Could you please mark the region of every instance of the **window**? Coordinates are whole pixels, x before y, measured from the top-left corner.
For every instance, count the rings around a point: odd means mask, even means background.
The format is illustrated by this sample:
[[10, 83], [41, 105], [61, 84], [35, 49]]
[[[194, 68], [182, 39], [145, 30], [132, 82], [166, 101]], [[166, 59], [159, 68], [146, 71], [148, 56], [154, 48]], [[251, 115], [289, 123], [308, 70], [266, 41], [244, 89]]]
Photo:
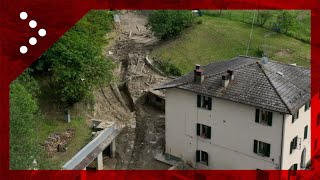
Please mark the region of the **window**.
[[289, 170], [289, 174], [288, 172], [289, 176], [296, 176], [297, 174], [297, 164], [295, 164], [291, 166]]
[[265, 110], [256, 109], [256, 115], [255, 122], [267, 125], [272, 126], [272, 114], [273, 116], [272, 112], [264, 111]]
[[309, 101], [305, 103], [305, 111], [309, 110], [311, 101], [309, 99]]
[[270, 144], [262, 142], [263, 141], [254, 140], [254, 153], [258, 154], [263, 156], [270, 157]]
[[307, 139], [308, 133], [308, 126], [305, 126], [304, 131], [304, 139]]
[[204, 125], [200, 124], [197, 123], [197, 135], [202, 137], [203, 138], [207, 139], [211, 139], [211, 127], [209, 126]]
[[299, 116], [299, 110], [294, 114], [292, 116], [292, 123], [294, 123], [297, 118], [298, 120]]
[[196, 162], [198, 162], [208, 165], [208, 153], [204, 151], [197, 150], [196, 153]]
[[297, 149], [298, 140], [298, 136], [297, 136], [294, 138], [293, 139], [290, 144], [290, 155], [292, 153], [294, 149]]
[[202, 108], [209, 110], [212, 110], [212, 98], [210, 97], [205, 96], [201, 95], [197, 95], [197, 107]]

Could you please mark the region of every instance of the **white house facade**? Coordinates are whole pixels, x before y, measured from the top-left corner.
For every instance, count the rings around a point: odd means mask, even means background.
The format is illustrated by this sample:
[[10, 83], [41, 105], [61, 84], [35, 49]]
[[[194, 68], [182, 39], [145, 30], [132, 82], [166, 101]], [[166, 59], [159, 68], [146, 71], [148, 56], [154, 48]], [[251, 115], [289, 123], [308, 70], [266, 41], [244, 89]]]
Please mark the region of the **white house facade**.
[[291, 170], [304, 169], [311, 156], [310, 143], [311, 130], [310, 121], [310, 73], [308, 68], [283, 64], [272, 61], [262, 62], [258, 59], [246, 57], [238, 57], [233, 60], [210, 64], [203, 67], [197, 66], [193, 72], [163, 85], [158, 89], [165, 89], [166, 99], [165, 109], [166, 113], [166, 153], [181, 159], [192, 167], [199, 169], [210, 169], [221, 170], [225, 169], [242, 170]]

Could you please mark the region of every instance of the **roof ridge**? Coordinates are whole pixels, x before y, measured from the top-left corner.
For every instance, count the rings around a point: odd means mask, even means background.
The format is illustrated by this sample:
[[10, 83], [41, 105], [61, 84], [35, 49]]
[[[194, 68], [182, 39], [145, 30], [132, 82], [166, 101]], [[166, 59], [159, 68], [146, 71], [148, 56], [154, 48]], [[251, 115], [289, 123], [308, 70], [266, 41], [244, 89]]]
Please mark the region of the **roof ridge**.
[[[244, 67], [254, 64], [256, 62], [258, 61], [256, 61], [254, 62], [245, 64], [235, 67], [237, 68], [229, 69], [227, 67], [227, 70], [234, 70], [232, 71], [237, 70]], [[224, 72], [225, 71], [220, 71], [220, 72], [213, 74], [212, 74], [207, 77], [211, 77], [219, 74]], [[232, 59], [234, 60], [237, 58]]]
[[285, 106], [289, 113], [293, 114], [286, 102], [285, 102], [277, 90], [274, 86], [274, 85], [269, 78], [270, 77], [266, 74], [265, 69], [258, 61], [257, 63], [262, 71], [266, 77], [268, 81], [269, 82], [276, 93]]

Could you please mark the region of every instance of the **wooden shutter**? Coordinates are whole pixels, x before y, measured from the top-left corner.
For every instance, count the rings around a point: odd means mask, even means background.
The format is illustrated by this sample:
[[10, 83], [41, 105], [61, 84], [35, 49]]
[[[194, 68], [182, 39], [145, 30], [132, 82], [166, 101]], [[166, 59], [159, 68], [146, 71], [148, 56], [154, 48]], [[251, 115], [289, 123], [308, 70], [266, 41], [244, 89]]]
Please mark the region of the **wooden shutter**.
[[308, 130], [308, 126], [305, 126], [304, 133], [304, 139], [307, 139]]
[[292, 117], [292, 123], [294, 123], [295, 118], [295, 114], [293, 114]]
[[268, 143], [264, 144], [266, 145], [266, 149], [265, 156], [270, 157], [270, 144], [266, 144]]
[[271, 126], [272, 126], [272, 119], [273, 113], [272, 112], [268, 112], [268, 125]]
[[200, 162], [200, 150], [197, 150], [196, 153], [196, 162]]
[[201, 107], [201, 95], [197, 95], [197, 107]]
[[290, 155], [292, 153], [293, 145], [293, 141], [291, 141], [290, 146]]
[[197, 135], [200, 136], [200, 124], [197, 123]]
[[296, 136], [294, 139], [294, 147], [292, 148], [297, 149], [297, 144], [298, 138]]
[[209, 103], [208, 101], [208, 110], [212, 110], [212, 98], [210, 96], [208, 99]]
[[211, 139], [211, 127], [208, 126], [207, 129], [207, 134], [206, 135], [208, 139]]
[[260, 110], [258, 109], [256, 109], [255, 122], [259, 123]]
[[254, 145], [253, 152], [256, 153], [257, 153], [258, 145], [258, 141], [256, 140], [254, 140]]
[[207, 152], [204, 152], [206, 156], [206, 165], [208, 166], [209, 161], [209, 157]]
[[299, 117], [299, 109], [297, 112], [297, 115], [296, 119], [300, 118]]

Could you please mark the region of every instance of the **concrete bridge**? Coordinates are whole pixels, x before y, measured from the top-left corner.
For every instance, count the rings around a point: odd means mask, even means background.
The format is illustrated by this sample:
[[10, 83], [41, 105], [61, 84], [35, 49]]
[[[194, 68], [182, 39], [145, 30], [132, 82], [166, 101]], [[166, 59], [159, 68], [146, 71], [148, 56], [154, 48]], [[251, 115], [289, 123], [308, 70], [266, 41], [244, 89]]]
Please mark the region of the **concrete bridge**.
[[96, 169], [101, 170], [103, 169], [103, 152], [107, 150], [107, 155], [108, 153], [110, 157], [114, 157], [115, 149], [115, 139], [119, 134], [122, 130], [123, 127], [119, 124], [113, 123], [110, 126], [99, 132], [98, 136], [96, 137], [76, 154], [73, 158], [68, 161], [63, 167], [63, 169], [68, 170], [86, 170], [87, 166], [89, 165], [95, 160], [97, 161], [97, 165]]

